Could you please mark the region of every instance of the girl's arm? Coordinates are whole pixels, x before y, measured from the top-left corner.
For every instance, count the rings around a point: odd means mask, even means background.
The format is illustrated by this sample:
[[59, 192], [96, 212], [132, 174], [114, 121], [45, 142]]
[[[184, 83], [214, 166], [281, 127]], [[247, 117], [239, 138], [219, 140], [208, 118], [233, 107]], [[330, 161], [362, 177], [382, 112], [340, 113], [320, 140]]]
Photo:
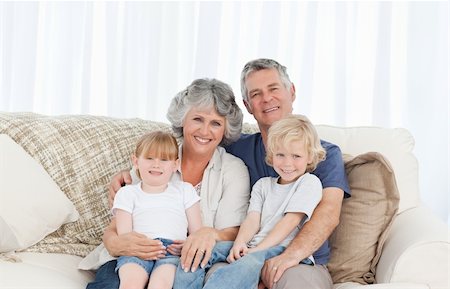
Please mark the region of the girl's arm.
[[188, 230], [189, 234], [191, 234], [198, 230], [202, 227], [201, 213], [200, 206], [200, 202], [196, 202], [196, 203], [187, 209], [186, 210], [186, 214], [188, 222]]
[[290, 212], [285, 214], [285, 215], [274, 227], [270, 232], [256, 247], [251, 249], [251, 251], [257, 251], [269, 248], [275, 246], [279, 244], [298, 226], [305, 215], [304, 213]]
[[132, 232], [132, 214], [128, 212], [121, 209], [115, 209], [115, 214], [117, 233], [119, 235], [125, 234], [131, 232]]

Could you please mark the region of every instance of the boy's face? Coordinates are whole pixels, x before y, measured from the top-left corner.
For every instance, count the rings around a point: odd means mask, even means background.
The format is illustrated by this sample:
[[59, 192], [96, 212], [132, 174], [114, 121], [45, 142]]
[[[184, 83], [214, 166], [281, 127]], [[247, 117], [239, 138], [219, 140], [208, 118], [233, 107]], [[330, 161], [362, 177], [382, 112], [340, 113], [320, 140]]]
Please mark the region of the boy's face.
[[143, 154], [138, 157], [133, 156], [133, 161], [135, 168], [139, 170], [139, 172], [143, 185], [143, 189], [151, 187], [158, 187], [166, 185], [169, 181], [173, 173], [177, 170], [178, 166], [178, 160], [174, 160], [162, 159], [158, 157], [146, 156]]
[[260, 128], [267, 129], [276, 121], [291, 113], [293, 108], [293, 102], [295, 99], [295, 89], [293, 85], [289, 88], [285, 87], [280, 78], [278, 71], [274, 69], [265, 69], [253, 72], [249, 74], [245, 82], [248, 93], [248, 101], [243, 101], [249, 113], [251, 113], [257, 121]]
[[291, 183], [295, 181], [306, 172], [307, 165], [312, 162], [311, 157], [305, 147], [303, 142], [299, 141], [293, 141], [283, 146], [278, 146], [274, 151], [272, 163], [273, 163], [273, 167], [280, 177], [279, 182], [281, 184], [286, 184]]

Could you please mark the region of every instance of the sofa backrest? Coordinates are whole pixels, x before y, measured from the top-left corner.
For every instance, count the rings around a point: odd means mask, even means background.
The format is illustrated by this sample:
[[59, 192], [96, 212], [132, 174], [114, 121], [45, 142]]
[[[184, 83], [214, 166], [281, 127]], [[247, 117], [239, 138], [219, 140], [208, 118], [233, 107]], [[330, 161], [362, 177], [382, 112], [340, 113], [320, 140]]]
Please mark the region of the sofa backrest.
[[[412, 152], [415, 144], [413, 136], [406, 129], [400, 128], [360, 127], [341, 127], [325, 125], [315, 125], [321, 139], [337, 144], [341, 149], [342, 153], [356, 156], [363, 153], [370, 152], [378, 152], [388, 159], [394, 171], [400, 196], [400, 201], [398, 213], [417, 206], [420, 202], [418, 178], [418, 163], [416, 158]], [[245, 124], [243, 129], [245, 133], [251, 133], [259, 130], [255, 124]]]

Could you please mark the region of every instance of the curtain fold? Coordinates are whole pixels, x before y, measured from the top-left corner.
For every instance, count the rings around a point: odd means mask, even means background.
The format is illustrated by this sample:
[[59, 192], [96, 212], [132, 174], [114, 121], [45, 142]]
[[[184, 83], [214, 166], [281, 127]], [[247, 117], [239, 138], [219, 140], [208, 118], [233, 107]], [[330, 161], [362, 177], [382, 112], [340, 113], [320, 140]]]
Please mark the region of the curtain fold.
[[[348, 126], [372, 125], [387, 127], [405, 127], [412, 132], [416, 140], [416, 154], [421, 165], [420, 180], [424, 199], [447, 223], [450, 216], [448, 211], [449, 109], [448, 37], [449, 33], [448, 2], [327, 2], [290, 1], [220, 2], [44, 2], [0, 2], [0, 111], [31, 111], [47, 114], [90, 114], [120, 117], [137, 117], [166, 122], [165, 113], [172, 97], [197, 77], [219, 78], [231, 85], [240, 104], [240, 70], [247, 61], [261, 57], [274, 58], [286, 66], [298, 92], [294, 112], [308, 115], [314, 123]], [[245, 121], [254, 122], [251, 116], [245, 112]]]

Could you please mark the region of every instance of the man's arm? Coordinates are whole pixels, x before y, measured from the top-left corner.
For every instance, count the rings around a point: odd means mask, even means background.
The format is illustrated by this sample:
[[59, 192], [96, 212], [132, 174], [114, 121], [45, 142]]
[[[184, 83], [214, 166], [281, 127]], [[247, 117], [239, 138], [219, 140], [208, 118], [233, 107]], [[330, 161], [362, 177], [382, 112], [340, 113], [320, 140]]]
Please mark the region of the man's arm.
[[323, 188], [322, 200], [316, 208], [310, 220], [302, 228], [296, 237], [292, 241], [283, 253], [267, 261], [262, 270], [261, 279], [268, 288], [272, 288], [274, 282], [278, 282], [285, 270], [297, 265], [305, 258], [313, 254], [328, 238], [338, 224], [344, 193], [341, 189], [334, 187]]

